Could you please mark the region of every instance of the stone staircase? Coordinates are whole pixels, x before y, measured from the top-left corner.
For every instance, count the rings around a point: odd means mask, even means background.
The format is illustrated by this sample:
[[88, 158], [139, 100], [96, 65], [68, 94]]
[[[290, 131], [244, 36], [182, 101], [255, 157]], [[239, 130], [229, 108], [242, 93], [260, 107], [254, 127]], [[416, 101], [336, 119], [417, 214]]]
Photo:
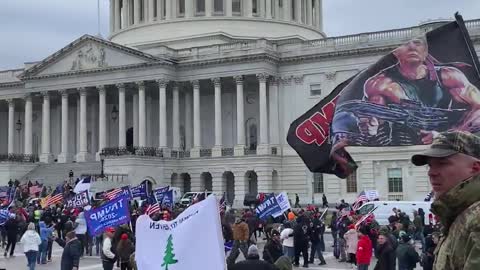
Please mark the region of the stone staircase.
[[39, 165], [24, 176], [22, 177], [22, 181], [34, 180], [38, 179], [39, 182], [43, 182], [45, 185], [49, 185], [54, 186], [62, 182], [68, 178], [69, 171], [72, 170], [74, 173], [74, 180], [79, 177], [83, 174], [87, 175], [92, 174], [99, 174], [101, 170], [101, 162], [83, 162], [81, 163], [59, 163], [45, 164], [39, 163]]

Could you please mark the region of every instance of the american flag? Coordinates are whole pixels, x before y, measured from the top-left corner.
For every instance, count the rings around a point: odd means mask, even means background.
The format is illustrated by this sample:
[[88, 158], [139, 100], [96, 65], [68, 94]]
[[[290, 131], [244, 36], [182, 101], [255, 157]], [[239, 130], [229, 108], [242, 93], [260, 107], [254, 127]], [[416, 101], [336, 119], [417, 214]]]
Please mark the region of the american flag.
[[158, 202], [150, 205], [149, 205], [145, 212], [145, 214], [150, 215], [160, 212], [160, 206]]
[[225, 212], [226, 210], [226, 203], [225, 192], [219, 202], [219, 211], [221, 212]]
[[106, 200], [112, 200], [114, 199], [122, 193], [124, 191], [120, 188], [115, 188], [111, 190], [110, 190], [105, 193], [105, 195], [104, 195]]
[[368, 202], [368, 199], [366, 194], [365, 191], [362, 191], [359, 195], [354, 203], [353, 202], [352, 208], [354, 211], [358, 210], [363, 203]]
[[63, 194], [64, 190], [62, 186], [60, 185], [58, 186], [57, 186], [53, 192], [49, 195], [47, 197], [45, 208], [55, 204], [63, 202]]

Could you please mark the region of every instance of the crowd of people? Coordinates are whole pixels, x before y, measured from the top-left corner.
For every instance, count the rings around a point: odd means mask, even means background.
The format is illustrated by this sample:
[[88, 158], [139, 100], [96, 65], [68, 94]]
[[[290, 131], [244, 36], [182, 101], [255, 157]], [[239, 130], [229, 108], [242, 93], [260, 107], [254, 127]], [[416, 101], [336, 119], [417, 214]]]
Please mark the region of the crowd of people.
[[[434, 258], [434, 250], [439, 240], [440, 234], [440, 228], [433, 218], [429, 218], [426, 226], [424, 210], [420, 208], [413, 213], [413, 221], [407, 213], [393, 207], [388, 226], [379, 226], [372, 213], [363, 219], [352, 210], [351, 206], [343, 201], [334, 210], [330, 209], [326, 211], [311, 206], [301, 209], [292, 210], [282, 216], [275, 219], [271, 217], [265, 221], [258, 219], [251, 210], [246, 210], [241, 213], [236, 213], [233, 209], [222, 215], [222, 225], [224, 238], [227, 246], [232, 246], [226, 259], [229, 269], [239, 270], [244, 269], [289, 269], [293, 266], [300, 267], [300, 258], [303, 258], [303, 268], [317, 262], [319, 266], [327, 265], [323, 254], [326, 249], [324, 234], [329, 228], [333, 239], [333, 256], [341, 263], [348, 263], [359, 269], [369, 269], [372, 259], [376, 257], [375, 270], [386, 270], [395, 269], [408, 270], [415, 269], [419, 263], [426, 270], [432, 269]], [[266, 243], [261, 257], [258, 251], [257, 244], [263, 232]], [[247, 260], [235, 263], [241, 252]]]

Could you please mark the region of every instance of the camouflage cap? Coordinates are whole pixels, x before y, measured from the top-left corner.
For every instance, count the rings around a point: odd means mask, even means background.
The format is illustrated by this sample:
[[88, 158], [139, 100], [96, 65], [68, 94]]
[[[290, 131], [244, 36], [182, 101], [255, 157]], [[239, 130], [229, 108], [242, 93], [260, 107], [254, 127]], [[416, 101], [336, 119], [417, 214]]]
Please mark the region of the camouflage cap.
[[421, 166], [426, 165], [429, 158], [434, 157], [446, 157], [450, 156], [454, 154], [460, 153], [471, 156], [475, 158], [480, 159], [480, 137], [468, 132], [460, 131], [454, 131], [450, 132], [443, 132], [438, 135], [433, 141], [429, 149], [420, 154], [413, 155], [411, 159], [412, 163], [417, 166]]

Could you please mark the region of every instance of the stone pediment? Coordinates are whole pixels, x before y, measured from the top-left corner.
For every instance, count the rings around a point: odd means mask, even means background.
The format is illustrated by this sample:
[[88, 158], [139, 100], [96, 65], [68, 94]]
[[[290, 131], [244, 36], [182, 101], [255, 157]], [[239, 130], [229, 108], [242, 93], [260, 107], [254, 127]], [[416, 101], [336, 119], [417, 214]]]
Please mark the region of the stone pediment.
[[167, 61], [143, 52], [92, 36], [88, 35], [84, 35], [57, 52], [35, 65], [27, 69], [24, 73], [22, 77], [26, 78], [52, 76], [50, 75], [72, 74], [96, 71], [109, 70], [124, 67], [155, 63], [167, 63]]

